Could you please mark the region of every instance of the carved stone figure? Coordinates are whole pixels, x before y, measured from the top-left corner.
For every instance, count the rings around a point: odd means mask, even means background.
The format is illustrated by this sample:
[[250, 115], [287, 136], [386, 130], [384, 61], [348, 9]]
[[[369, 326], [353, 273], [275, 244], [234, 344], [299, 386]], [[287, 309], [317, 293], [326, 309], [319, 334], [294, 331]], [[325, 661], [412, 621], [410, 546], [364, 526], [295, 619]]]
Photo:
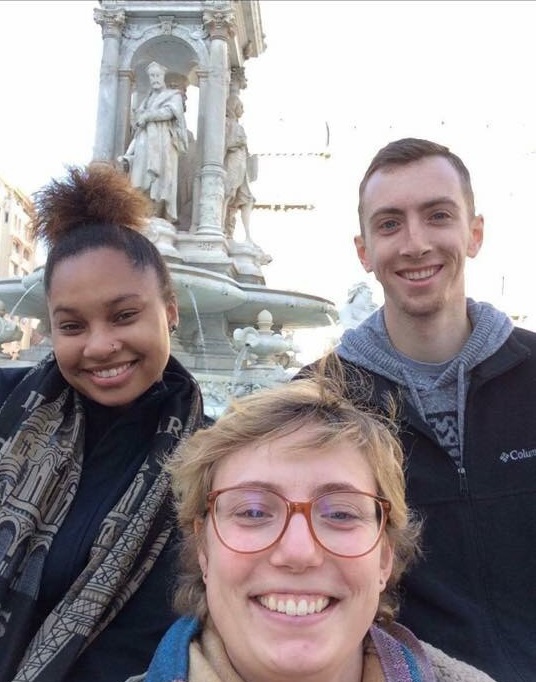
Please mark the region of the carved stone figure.
[[339, 321], [344, 329], [355, 328], [369, 316], [378, 307], [372, 300], [372, 291], [367, 283], [361, 281], [351, 287], [348, 291], [348, 297], [346, 303], [339, 312]]
[[255, 157], [250, 156], [248, 152], [246, 134], [239, 120], [243, 113], [243, 106], [239, 97], [233, 94], [228, 97], [226, 111], [226, 149], [224, 163], [226, 174], [224, 185], [224, 232], [227, 238], [232, 239], [236, 225], [236, 215], [239, 210], [247, 241], [251, 241], [250, 228], [250, 218], [255, 199], [249, 187], [249, 180], [253, 179], [249, 170]]
[[134, 135], [124, 156], [118, 158], [129, 173], [132, 184], [147, 193], [153, 202], [155, 216], [174, 222], [178, 219], [177, 197], [179, 182], [179, 156], [188, 150], [188, 135], [184, 113], [184, 103], [182, 93], [178, 90], [166, 87], [164, 77], [167, 68], [153, 61], [147, 68], [151, 89], [133, 113]]

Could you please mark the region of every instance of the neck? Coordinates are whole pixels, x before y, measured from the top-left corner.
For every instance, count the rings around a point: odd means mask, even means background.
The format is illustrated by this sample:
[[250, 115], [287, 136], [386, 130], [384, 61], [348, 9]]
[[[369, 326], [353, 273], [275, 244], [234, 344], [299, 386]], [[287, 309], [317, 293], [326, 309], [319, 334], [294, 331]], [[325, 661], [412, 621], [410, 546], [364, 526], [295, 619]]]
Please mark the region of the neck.
[[385, 324], [392, 344], [401, 353], [414, 360], [422, 362], [437, 363], [445, 362], [456, 356], [460, 352], [472, 332], [471, 322], [467, 314], [465, 299], [464, 304], [455, 311], [447, 313], [441, 311], [434, 314], [422, 316], [393, 314], [386, 305], [384, 309]]

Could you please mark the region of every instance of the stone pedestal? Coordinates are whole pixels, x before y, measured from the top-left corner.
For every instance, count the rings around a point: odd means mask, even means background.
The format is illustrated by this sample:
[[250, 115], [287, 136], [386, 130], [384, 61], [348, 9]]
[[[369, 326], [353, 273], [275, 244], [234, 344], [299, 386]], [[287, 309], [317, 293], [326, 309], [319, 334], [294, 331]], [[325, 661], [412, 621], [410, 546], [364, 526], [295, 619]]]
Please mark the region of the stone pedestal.
[[227, 240], [229, 255], [232, 260], [236, 274], [236, 279], [240, 282], [265, 285], [266, 283], [262, 270], [262, 267], [270, 263], [273, 259], [267, 254], [257, 245], [252, 242], [236, 242], [233, 240]]

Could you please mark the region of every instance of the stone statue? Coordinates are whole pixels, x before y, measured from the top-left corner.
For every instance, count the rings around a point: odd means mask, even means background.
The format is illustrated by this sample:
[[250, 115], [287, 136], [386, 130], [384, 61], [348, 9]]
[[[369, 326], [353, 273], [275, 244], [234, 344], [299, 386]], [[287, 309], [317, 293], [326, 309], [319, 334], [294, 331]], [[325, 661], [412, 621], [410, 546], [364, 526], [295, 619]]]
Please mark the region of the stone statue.
[[348, 291], [348, 296], [347, 301], [339, 312], [339, 321], [344, 329], [355, 328], [365, 320], [370, 314], [376, 310], [378, 306], [372, 301], [372, 292], [369, 286], [366, 282], [361, 281], [351, 287]]
[[233, 94], [228, 97], [226, 111], [226, 121], [225, 154], [224, 163], [226, 174], [224, 185], [224, 208], [223, 212], [224, 232], [227, 238], [232, 239], [236, 225], [236, 214], [239, 209], [247, 241], [251, 241], [250, 230], [250, 218], [255, 199], [249, 187], [249, 180], [256, 179], [248, 172], [254, 158], [248, 154], [246, 134], [239, 120], [243, 113], [243, 106], [239, 97]]
[[181, 91], [166, 87], [164, 78], [167, 68], [153, 61], [146, 67], [152, 89], [133, 112], [134, 135], [125, 154], [118, 159], [130, 176], [133, 185], [147, 193], [153, 202], [155, 216], [173, 222], [178, 220], [177, 196], [179, 183], [179, 156], [188, 150], [188, 135], [184, 113], [184, 101]]

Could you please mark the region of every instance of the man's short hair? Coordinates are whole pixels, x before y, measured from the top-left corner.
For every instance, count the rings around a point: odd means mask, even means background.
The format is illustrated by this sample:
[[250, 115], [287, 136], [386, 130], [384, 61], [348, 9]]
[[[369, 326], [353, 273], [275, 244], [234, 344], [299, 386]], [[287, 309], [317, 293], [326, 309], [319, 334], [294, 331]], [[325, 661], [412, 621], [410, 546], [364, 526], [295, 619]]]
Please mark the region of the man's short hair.
[[391, 142], [377, 152], [370, 164], [359, 186], [359, 204], [358, 209], [361, 231], [364, 236], [363, 211], [363, 196], [370, 177], [379, 170], [401, 166], [417, 161], [427, 157], [440, 156], [446, 159], [454, 168], [459, 176], [463, 193], [465, 197], [470, 217], [474, 216], [475, 212], [474, 195], [471, 183], [470, 173], [460, 157], [450, 151], [448, 147], [428, 140], [416, 138], [405, 138]]

